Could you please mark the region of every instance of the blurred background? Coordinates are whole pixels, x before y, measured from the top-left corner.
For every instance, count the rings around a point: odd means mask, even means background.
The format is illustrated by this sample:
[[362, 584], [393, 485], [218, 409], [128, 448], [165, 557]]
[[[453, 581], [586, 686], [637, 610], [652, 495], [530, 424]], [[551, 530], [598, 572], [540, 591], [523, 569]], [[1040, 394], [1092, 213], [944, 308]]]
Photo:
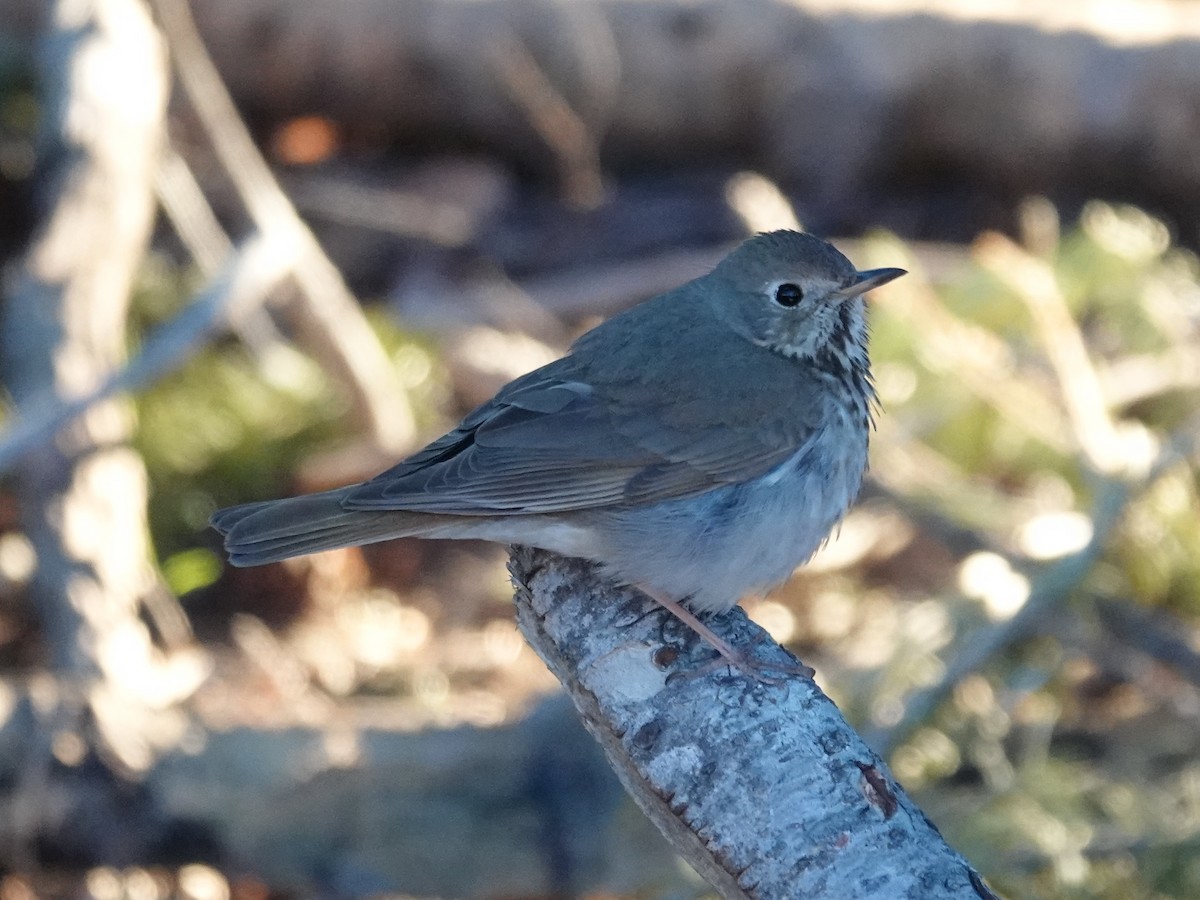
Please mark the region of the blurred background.
[[753, 617], [794, 650], [953, 844], [1008, 897], [1200, 897], [1200, 544], [1196, 443], [1200, 435], [1200, 6], [1190, 0], [1043, 3], [863, 0], [0, 0], [0, 254], [4, 268], [0, 424], [0, 900], [37, 898], [709, 897], [630, 803], [546, 670], [514, 629], [503, 547], [407, 540], [233, 572], [205, 521], [217, 506], [331, 487], [371, 475], [443, 431], [507, 380], [553, 358], [601, 318], [702, 273], [748, 233], [798, 225], [837, 242], [859, 267], [904, 266], [912, 274], [874, 295], [872, 359], [882, 404], [867, 488], [835, 540], [773, 596], [745, 603]]

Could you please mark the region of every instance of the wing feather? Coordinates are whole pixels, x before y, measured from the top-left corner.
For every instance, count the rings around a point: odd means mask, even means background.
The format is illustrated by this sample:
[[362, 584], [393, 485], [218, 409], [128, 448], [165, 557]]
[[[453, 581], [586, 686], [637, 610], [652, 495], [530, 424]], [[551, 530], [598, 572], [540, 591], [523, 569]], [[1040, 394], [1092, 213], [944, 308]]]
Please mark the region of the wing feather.
[[[647, 387], [635, 371], [607, 377], [570, 355], [511, 383], [490, 401], [470, 413], [458, 427], [393, 468], [353, 489], [342, 502], [346, 509], [390, 509], [461, 515], [494, 515], [548, 513], [658, 502], [696, 494], [763, 475], [801, 451], [819, 421], [811, 408], [793, 404], [787, 419], [755, 414], [752, 383], [734, 421], [718, 419], [710, 395], [722, 373], [695, 373], [685, 382]], [[778, 359], [778, 377], [794, 375], [790, 361]]]

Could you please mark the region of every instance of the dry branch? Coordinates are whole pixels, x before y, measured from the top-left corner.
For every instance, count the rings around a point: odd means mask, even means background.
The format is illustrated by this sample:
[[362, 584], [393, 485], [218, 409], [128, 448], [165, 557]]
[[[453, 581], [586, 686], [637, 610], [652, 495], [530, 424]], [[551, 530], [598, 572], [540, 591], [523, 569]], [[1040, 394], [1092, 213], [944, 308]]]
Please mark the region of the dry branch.
[[888, 754], [926, 720], [962, 679], [986, 666], [993, 658], [1017, 642], [1035, 633], [1040, 625], [1076, 591], [1101, 557], [1114, 530], [1119, 524], [1129, 504], [1175, 466], [1191, 462], [1200, 441], [1200, 417], [1193, 417], [1176, 430], [1143, 476], [1107, 476], [1098, 483], [1091, 516], [1092, 535], [1085, 546], [1048, 564], [1033, 577], [1029, 596], [1015, 615], [990, 627], [981, 629], [957, 647], [937, 682], [906, 699], [903, 718], [894, 726], [868, 735], [871, 745]]
[[[719, 669], [702, 672], [712, 655], [698, 637], [656, 611], [647, 616], [648, 602], [639, 593], [604, 582], [587, 563], [527, 548], [515, 548], [509, 565], [517, 587], [518, 626], [566, 688], [585, 722], [635, 801], [689, 863], [726, 898], [834, 897], [838, 898], [991, 896], [976, 872], [952, 849], [813, 682], [796, 677], [771, 686]], [[758, 655], [787, 664], [796, 662], [737, 610], [719, 622], [721, 633], [741, 647], [759, 641]]]
[[168, 40], [181, 84], [211, 140], [216, 153], [260, 233], [300, 244], [304, 251], [297, 256], [293, 272], [300, 292], [287, 308], [308, 347], [347, 394], [355, 418], [379, 448], [392, 453], [410, 449], [415, 436], [415, 423], [406, 395], [395, 379], [386, 354], [363, 316], [360, 305], [279, 186], [243, 124], [194, 27], [187, 3], [182, 0], [154, 0], [153, 4]]
[[48, 443], [59, 429], [95, 406], [117, 395], [149, 386], [166, 374], [183, 366], [237, 310], [257, 303], [294, 265], [297, 249], [256, 236], [231, 254], [226, 266], [198, 293], [178, 316], [152, 334], [136, 357], [119, 369], [108, 374], [92, 389], [82, 396], [40, 404], [0, 434], [0, 473], [15, 464], [26, 454]]

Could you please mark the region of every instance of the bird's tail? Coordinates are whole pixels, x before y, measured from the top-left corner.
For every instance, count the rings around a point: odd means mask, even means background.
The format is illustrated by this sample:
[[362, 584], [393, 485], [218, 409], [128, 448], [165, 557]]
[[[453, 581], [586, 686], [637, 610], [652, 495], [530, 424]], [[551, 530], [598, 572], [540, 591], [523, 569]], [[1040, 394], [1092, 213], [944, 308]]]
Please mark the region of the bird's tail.
[[342, 488], [325, 492], [278, 500], [252, 503], [220, 509], [211, 517], [210, 524], [223, 535], [230, 562], [239, 567], [259, 565], [309, 553], [376, 542], [396, 537], [426, 533], [430, 523], [428, 516], [391, 510], [379, 511], [346, 510], [341, 503], [349, 488]]

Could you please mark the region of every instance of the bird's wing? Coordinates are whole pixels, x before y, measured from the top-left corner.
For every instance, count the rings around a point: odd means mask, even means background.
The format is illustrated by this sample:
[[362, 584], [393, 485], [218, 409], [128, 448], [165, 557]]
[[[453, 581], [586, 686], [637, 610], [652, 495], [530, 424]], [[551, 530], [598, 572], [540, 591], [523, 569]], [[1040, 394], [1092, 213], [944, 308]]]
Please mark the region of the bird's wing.
[[678, 408], [668, 396], [658, 401], [660, 409], [625, 403], [620, 395], [592, 385], [563, 359], [510, 384], [493, 399], [468, 415], [458, 427], [403, 462], [351, 491], [342, 502], [346, 509], [395, 509], [459, 515], [491, 515], [547, 513], [655, 502], [700, 493], [719, 486], [761, 476], [802, 449], [806, 429], [723, 427], [690, 417], [686, 428], [679, 424]]

